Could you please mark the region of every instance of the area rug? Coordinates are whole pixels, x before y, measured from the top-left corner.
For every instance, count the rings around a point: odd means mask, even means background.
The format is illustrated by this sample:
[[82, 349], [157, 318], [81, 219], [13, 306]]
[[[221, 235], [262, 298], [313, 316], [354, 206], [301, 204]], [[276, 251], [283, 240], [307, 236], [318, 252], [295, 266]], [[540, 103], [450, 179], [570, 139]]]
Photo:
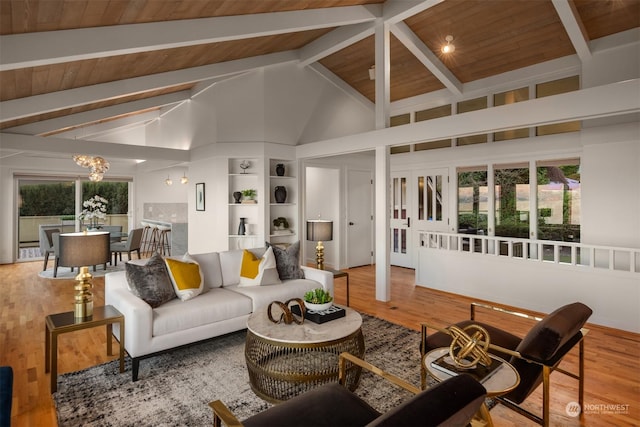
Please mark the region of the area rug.
[[[49, 261], [48, 269], [38, 273], [39, 277], [50, 279], [74, 279], [78, 273], [78, 269], [76, 267], [72, 272], [70, 267], [59, 267], [55, 278], [53, 275], [54, 271], [53, 266], [53, 261], [51, 258]], [[121, 262], [119, 261], [116, 267], [109, 264], [108, 263], [105, 271], [103, 264], [98, 266], [94, 272], [92, 267], [88, 268], [93, 277], [101, 277], [110, 272], [121, 271], [125, 269], [124, 265], [126, 261]]]
[[[120, 375], [117, 360], [81, 371], [59, 375], [58, 390], [53, 396], [57, 410], [58, 426], [200, 426], [211, 425], [213, 415], [207, 404], [213, 400], [221, 399], [240, 420], [267, 409], [270, 405], [255, 395], [251, 390], [244, 358], [245, 330], [199, 344], [141, 361], [139, 382], [132, 382], [130, 361], [127, 357], [126, 372]], [[401, 377], [419, 387], [420, 379], [419, 332], [415, 331], [363, 314], [363, 331], [366, 346], [365, 360]], [[356, 392], [382, 413], [395, 406], [412, 395], [381, 378], [364, 372]]]

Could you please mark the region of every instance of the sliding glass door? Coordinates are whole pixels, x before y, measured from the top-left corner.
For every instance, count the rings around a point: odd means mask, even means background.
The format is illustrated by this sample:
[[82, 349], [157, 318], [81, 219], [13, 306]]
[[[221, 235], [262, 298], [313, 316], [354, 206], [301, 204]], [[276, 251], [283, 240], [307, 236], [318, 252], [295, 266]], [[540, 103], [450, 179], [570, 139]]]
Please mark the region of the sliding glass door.
[[17, 259], [23, 261], [42, 257], [41, 248], [45, 243], [39, 230], [49, 228], [55, 228], [63, 232], [71, 232], [84, 230], [87, 224], [81, 217], [84, 201], [97, 195], [106, 200], [106, 218], [99, 224], [121, 226], [124, 232], [129, 230], [129, 183], [125, 180], [106, 180], [99, 182], [62, 177], [30, 176], [15, 176], [18, 191], [17, 212]]

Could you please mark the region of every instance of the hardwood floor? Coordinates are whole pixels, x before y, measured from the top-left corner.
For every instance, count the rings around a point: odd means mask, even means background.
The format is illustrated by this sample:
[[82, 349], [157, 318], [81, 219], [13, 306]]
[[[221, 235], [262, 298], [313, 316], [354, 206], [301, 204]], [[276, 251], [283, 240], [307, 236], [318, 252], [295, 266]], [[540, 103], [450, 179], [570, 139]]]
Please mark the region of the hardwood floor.
[[[49, 390], [49, 375], [44, 373], [44, 317], [48, 314], [72, 310], [73, 280], [44, 280], [36, 275], [42, 267], [41, 262], [0, 265], [0, 365], [11, 365], [14, 370], [14, 390], [12, 412], [12, 426], [57, 426], [55, 409]], [[552, 426], [637, 426], [640, 422], [640, 335], [589, 324], [590, 331], [586, 339], [586, 365], [585, 398], [589, 411], [582, 419], [566, 416], [565, 408], [568, 403], [577, 400], [577, 381], [557, 373], [552, 375], [551, 404]], [[375, 273], [373, 267], [360, 267], [348, 270], [350, 278], [350, 304], [352, 308], [416, 330], [420, 329], [420, 321], [443, 326], [468, 316], [469, 298], [414, 286], [414, 270], [392, 267], [392, 299], [388, 302], [375, 301]], [[59, 342], [59, 374], [77, 370], [118, 358], [106, 355], [104, 328], [95, 328], [62, 335]], [[490, 413], [496, 426], [527, 426], [536, 424], [498, 404]], [[94, 278], [94, 305], [104, 305], [104, 278]], [[340, 277], [336, 282], [336, 302], [346, 302], [345, 279]], [[527, 407], [539, 412], [542, 394], [538, 391], [525, 402]], [[509, 329], [521, 335], [531, 327], [525, 321], [510, 322]], [[574, 351], [563, 365], [565, 369], [576, 371], [577, 357]], [[502, 322], [495, 315], [482, 313], [479, 317], [489, 322]], [[620, 413], [611, 413], [614, 408], [606, 405], [617, 405]], [[420, 378], [406, 378], [418, 385]], [[113, 350], [117, 355], [117, 342]]]

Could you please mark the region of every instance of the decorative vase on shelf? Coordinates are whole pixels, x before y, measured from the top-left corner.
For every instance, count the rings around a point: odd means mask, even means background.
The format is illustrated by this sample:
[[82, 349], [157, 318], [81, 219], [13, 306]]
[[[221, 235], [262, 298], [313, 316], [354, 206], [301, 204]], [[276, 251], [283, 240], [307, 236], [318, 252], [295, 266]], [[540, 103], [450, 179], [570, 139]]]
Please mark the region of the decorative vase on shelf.
[[240, 218], [240, 221], [238, 229], [238, 235], [242, 236], [245, 235], [246, 229], [245, 227], [246, 223], [246, 218]]
[[285, 203], [287, 195], [286, 187], [282, 186], [277, 186], [276, 185], [274, 194], [276, 202], [277, 203]]
[[285, 169], [284, 164], [280, 163], [276, 165], [276, 172], [277, 176], [284, 176], [285, 172]]
[[233, 192], [233, 196], [236, 204], [237, 204], [241, 203], [242, 193], [239, 191], [235, 191], [237, 192]]

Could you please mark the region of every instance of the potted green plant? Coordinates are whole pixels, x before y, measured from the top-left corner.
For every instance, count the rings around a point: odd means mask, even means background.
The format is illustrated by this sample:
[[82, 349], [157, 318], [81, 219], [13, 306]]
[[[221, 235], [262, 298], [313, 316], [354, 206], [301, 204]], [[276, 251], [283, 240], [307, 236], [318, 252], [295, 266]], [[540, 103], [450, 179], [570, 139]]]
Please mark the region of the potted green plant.
[[243, 198], [243, 203], [246, 202], [251, 203], [255, 203], [255, 199], [257, 195], [257, 190], [255, 189], [243, 189], [245, 190], [241, 190], [241, 191]]
[[305, 306], [308, 310], [317, 311], [322, 311], [326, 310], [331, 307], [333, 303], [333, 299], [330, 294], [321, 288], [317, 288], [304, 294], [304, 300]]
[[289, 228], [289, 224], [286, 218], [282, 217], [278, 217], [273, 220], [273, 224], [276, 229], [285, 229]]

